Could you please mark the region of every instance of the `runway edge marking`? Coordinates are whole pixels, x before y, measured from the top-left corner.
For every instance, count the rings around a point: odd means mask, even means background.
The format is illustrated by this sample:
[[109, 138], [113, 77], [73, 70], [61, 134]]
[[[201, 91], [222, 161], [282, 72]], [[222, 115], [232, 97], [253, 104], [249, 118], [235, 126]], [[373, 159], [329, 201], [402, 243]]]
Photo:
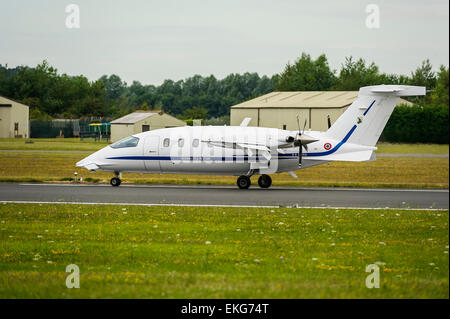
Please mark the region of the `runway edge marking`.
[[[449, 189], [420, 189], [398, 188], [359, 188], [337, 187], [306, 187], [274, 186], [273, 189], [280, 190], [295, 190], [318, 191], [355, 191], [394, 192], [419, 192], [442, 193], [449, 193]], [[184, 188], [209, 189], [213, 188], [218, 189], [235, 189], [237, 188], [231, 185], [198, 185], [194, 184], [190, 185], [184, 185], [150, 184], [146, 185], [138, 184], [121, 185], [121, 187], [154, 188], [175, 188], [182, 189]], [[112, 187], [108, 184], [94, 184], [90, 185], [86, 184], [59, 184], [55, 183], [53, 184], [31, 183], [20, 183], [17, 185], [26, 186], [55, 186], [78, 187]], [[267, 191], [265, 189], [255, 188], [249, 188], [253, 190]]]
[[5, 204], [56, 204], [79, 205], [102, 205], [125, 206], [144, 206], [151, 207], [155, 206], [170, 207], [214, 207], [249, 208], [294, 208], [317, 209], [346, 209], [369, 210], [408, 210], [415, 211], [419, 210], [434, 211], [447, 211], [450, 209], [442, 208], [399, 208], [387, 207], [383, 208], [379, 207], [360, 207], [316, 206], [305, 206], [293, 205], [289, 206], [271, 205], [273, 206], [265, 205], [236, 205], [214, 204], [180, 204], [172, 203], [174, 204], [166, 203], [109, 203], [101, 202], [97, 203], [91, 202], [63, 202], [41, 201], [6, 201], [2, 200], [0, 203]]

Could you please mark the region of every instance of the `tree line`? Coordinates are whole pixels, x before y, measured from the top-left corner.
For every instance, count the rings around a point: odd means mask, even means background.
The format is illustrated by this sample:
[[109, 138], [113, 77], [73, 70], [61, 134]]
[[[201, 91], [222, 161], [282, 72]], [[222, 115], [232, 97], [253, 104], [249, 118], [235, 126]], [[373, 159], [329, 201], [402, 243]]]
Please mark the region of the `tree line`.
[[381, 84], [400, 84], [423, 85], [432, 92], [425, 97], [411, 100], [423, 107], [430, 105], [441, 105], [448, 109], [449, 67], [441, 66], [438, 72], [434, 72], [429, 60], [426, 60], [408, 75], [385, 74], [381, 72], [375, 63], [368, 63], [364, 60], [347, 57], [338, 71], [330, 68], [326, 55], [321, 55], [315, 59], [303, 52], [300, 57], [292, 63], [287, 63], [283, 71], [270, 77], [256, 73], [231, 74], [222, 79], [218, 79], [212, 75], [206, 77], [195, 75], [183, 80], [166, 80], [159, 86], [143, 84], [137, 81], [128, 84], [117, 75], [105, 75], [94, 81], [90, 81], [83, 75], [73, 76], [61, 74], [45, 60], [35, 67], [23, 66], [10, 68], [6, 65], [0, 65], [0, 95], [12, 98], [30, 106], [30, 117], [34, 119], [69, 118], [101, 118], [108, 120], [119, 117], [137, 109], [160, 110], [183, 119], [203, 118], [212, 123], [227, 123], [230, 106], [273, 91], [314, 90], [358, 90], [361, 86]]

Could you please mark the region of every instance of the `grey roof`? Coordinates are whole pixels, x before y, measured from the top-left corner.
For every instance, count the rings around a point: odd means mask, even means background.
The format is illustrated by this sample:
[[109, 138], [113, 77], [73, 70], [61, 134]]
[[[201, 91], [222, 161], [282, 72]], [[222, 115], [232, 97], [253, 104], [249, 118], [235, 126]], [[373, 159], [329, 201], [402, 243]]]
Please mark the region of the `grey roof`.
[[0, 106], [9, 107], [13, 106], [12, 105], [12, 102], [28, 107], [30, 107], [29, 106], [12, 99], [5, 97], [0, 95]]
[[[341, 108], [350, 105], [358, 97], [358, 91], [287, 91], [279, 92], [275, 91], [242, 103], [232, 106], [232, 108]], [[401, 100], [398, 104], [412, 104], [405, 100]]]
[[134, 112], [117, 119], [110, 122], [112, 124], [134, 124], [151, 116], [158, 114], [158, 112]]

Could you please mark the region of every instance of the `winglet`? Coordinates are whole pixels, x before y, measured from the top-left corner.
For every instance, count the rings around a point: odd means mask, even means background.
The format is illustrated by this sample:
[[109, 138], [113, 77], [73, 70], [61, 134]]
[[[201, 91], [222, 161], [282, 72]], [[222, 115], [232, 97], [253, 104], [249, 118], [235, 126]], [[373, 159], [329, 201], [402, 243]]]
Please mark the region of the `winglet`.
[[250, 124], [251, 118], [249, 117], [245, 117], [247, 118], [244, 118], [240, 125], [241, 127], [245, 127], [248, 126], [249, 122]]

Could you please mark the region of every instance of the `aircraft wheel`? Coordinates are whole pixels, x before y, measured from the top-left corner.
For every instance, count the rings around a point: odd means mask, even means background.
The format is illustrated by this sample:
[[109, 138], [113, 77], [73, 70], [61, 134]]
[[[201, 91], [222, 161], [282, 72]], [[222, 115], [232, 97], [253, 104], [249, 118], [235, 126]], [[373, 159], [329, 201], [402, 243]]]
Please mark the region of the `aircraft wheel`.
[[121, 180], [117, 177], [113, 177], [112, 179], [111, 177], [110, 183], [112, 186], [117, 187], [121, 184]]
[[258, 180], [258, 185], [262, 188], [269, 188], [271, 186], [272, 182], [272, 180], [270, 176], [264, 174], [260, 176]]
[[237, 184], [240, 189], [248, 189], [250, 187], [251, 183], [250, 177], [243, 175], [237, 179]]

